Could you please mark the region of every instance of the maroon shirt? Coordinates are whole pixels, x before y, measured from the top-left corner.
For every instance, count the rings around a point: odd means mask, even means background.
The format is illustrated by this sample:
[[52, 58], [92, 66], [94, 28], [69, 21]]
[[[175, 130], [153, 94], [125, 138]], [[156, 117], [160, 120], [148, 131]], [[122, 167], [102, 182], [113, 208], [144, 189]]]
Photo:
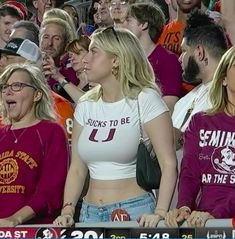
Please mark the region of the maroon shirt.
[[[65, 77], [67, 81], [73, 83], [76, 87], [80, 82], [80, 81], [77, 77], [76, 73], [70, 65], [69, 67], [69, 61], [68, 54], [65, 54], [62, 58], [60, 62], [59, 72]], [[74, 102], [73, 101], [57, 80], [50, 77], [48, 80], [48, 83], [51, 89], [58, 94], [62, 96], [68, 100], [72, 102]]]
[[[25, 206], [31, 207], [36, 214], [36, 217], [27, 223], [52, 223], [58, 214], [62, 206], [64, 186], [67, 173], [69, 159], [68, 149], [68, 145], [65, 133], [61, 126], [53, 122], [44, 120], [35, 125], [27, 128], [14, 130], [14, 134], [8, 125], [0, 129], [0, 214], [0, 218], [9, 217], [20, 209]], [[16, 139], [19, 141], [15, 144]]]
[[209, 116], [204, 113], [197, 113], [192, 118], [188, 128], [185, 132], [185, 136], [184, 151], [179, 181], [179, 188], [178, 203], [177, 207], [188, 206], [192, 210], [207, 211], [216, 218], [231, 218], [235, 216], [235, 117], [230, 117], [223, 113], [219, 113], [213, 116]]
[[182, 70], [181, 65], [178, 59], [177, 55], [169, 51], [159, 44], [157, 44], [155, 49], [153, 51], [148, 57], [148, 59], [152, 66], [155, 74], [156, 80], [156, 82], [159, 86], [162, 92], [163, 96], [175, 96], [180, 97], [182, 94]]

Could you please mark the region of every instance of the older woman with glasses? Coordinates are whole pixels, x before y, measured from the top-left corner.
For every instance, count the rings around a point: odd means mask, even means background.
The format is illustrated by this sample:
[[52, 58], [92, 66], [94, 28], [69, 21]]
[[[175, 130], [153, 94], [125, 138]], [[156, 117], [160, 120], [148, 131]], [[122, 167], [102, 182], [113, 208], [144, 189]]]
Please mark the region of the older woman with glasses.
[[[170, 204], [177, 176], [176, 159], [173, 143], [173, 130], [168, 110], [161, 97], [158, 89], [154, 82], [154, 73], [137, 38], [131, 33], [124, 29], [111, 28], [96, 30], [92, 35], [88, 54], [84, 57], [85, 69], [89, 82], [98, 83], [96, 87], [89, 91], [79, 100], [75, 112], [72, 143], [72, 161], [66, 181], [64, 196], [64, 205], [60, 216], [53, 222], [57, 226], [69, 226], [73, 225], [74, 207], [81, 193], [88, 170], [90, 174], [90, 182], [88, 191], [83, 201], [79, 222], [102, 222], [120, 220], [137, 220], [141, 226], [154, 227], [158, 224], [159, 220], [164, 218]], [[159, 195], [157, 202], [152, 193], [146, 191], [137, 184], [136, 177], [136, 161], [140, 135], [139, 117], [144, 131], [144, 139], [147, 145], [151, 142], [158, 157], [162, 173]], [[138, 112], [138, 101], [140, 108], [140, 118]]]
[[67, 172], [68, 162], [68, 145], [64, 130], [55, 122], [55, 116], [52, 107], [52, 103], [48, 87], [46, 81], [39, 68], [35, 66], [27, 64], [13, 64], [8, 66], [0, 77], [1, 80], [0, 89], [1, 94], [2, 114], [7, 125], [0, 129], [0, 227], [10, 227], [25, 223], [29, 224], [34, 223], [51, 223], [55, 218], [62, 205], [62, 201], [63, 189]]

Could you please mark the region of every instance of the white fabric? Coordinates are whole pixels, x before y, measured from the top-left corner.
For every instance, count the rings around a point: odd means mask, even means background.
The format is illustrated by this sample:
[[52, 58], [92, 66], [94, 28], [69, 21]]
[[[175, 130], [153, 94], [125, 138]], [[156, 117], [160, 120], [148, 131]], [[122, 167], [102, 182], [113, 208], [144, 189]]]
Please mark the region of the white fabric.
[[16, 53], [20, 55], [22, 57], [29, 61], [33, 62], [33, 63], [37, 64], [41, 63], [42, 59], [42, 55], [40, 50], [38, 46], [33, 42], [27, 39], [25, 39], [20, 46]]
[[[179, 129], [183, 132], [186, 130], [193, 115], [198, 112], [207, 110], [210, 106], [209, 99], [208, 100], [209, 93], [210, 87], [211, 89], [212, 82], [210, 82], [206, 84], [201, 84], [195, 88], [179, 100], [175, 105], [174, 110], [172, 115], [173, 125], [175, 128]], [[178, 165], [178, 170], [180, 173], [181, 160], [182, 162], [183, 154], [183, 148], [177, 150], [176, 153]], [[180, 128], [184, 119], [185, 116], [189, 108], [190, 108], [195, 100], [195, 104], [190, 116], [186, 122], [182, 127], [181, 130]], [[177, 203], [178, 194], [178, 190], [176, 187], [175, 193], [174, 193], [170, 208], [175, 208]]]
[[[77, 106], [75, 110], [74, 116], [78, 123], [84, 127], [78, 141], [78, 150], [79, 156], [88, 166], [90, 172], [90, 176], [95, 179], [106, 180], [114, 180], [118, 179], [131, 178], [136, 176], [136, 157], [140, 134], [138, 119], [138, 115], [137, 100], [123, 99], [114, 103], [103, 102], [101, 98], [97, 102], [91, 101], [87, 101], [78, 102]], [[151, 89], [144, 89], [139, 96], [140, 109], [142, 122], [145, 123], [153, 119], [168, 110], [165, 104], [158, 93]], [[146, 134], [144, 134], [145, 140], [148, 141]]]
[[[186, 128], [187, 128], [192, 116], [193, 115], [198, 112], [203, 111], [208, 109], [210, 104], [208, 98], [209, 94], [209, 90], [212, 84], [210, 81], [209, 83], [205, 84], [201, 84], [195, 88], [186, 95], [179, 100], [175, 105], [174, 110], [172, 115], [173, 125], [175, 128], [180, 129], [183, 133], [184, 132]], [[191, 107], [193, 103], [193, 101], [195, 101], [195, 105], [191, 114], [187, 121], [183, 126], [181, 129], [180, 128], [183, 121], [187, 112]]]

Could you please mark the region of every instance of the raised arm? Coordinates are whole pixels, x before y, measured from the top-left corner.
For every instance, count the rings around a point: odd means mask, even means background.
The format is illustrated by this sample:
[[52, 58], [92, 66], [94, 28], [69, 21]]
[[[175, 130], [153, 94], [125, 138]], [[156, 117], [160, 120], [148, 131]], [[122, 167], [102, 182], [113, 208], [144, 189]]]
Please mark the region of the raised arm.
[[235, 10], [235, 1], [227, 0], [221, 0], [221, 6], [222, 20], [225, 27], [227, 33], [228, 33], [230, 40], [233, 46], [234, 44], [235, 46], [235, 26], [234, 22]]

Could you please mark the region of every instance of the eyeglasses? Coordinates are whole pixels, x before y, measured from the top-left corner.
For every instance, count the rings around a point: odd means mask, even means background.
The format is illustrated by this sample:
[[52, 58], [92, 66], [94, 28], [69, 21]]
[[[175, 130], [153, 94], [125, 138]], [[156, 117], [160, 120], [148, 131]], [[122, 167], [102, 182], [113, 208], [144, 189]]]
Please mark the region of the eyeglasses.
[[111, 30], [112, 30], [113, 33], [117, 41], [120, 43], [117, 33], [114, 28], [115, 27], [111, 26], [106, 28], [101, 32], [105, 32]]
[[111, 6], [114, 7], [118, 5], [122, 6], [126, 6], [127, 4], [127, 2], [126, 1], [123, 1], [119, 2], [111, 2]]
[[36, 90], [37, 89], [33, 86], [22, 82], [15, 82], [11, 84], [1, 84], [0, 86], [0, 90], [2, 93], [6, 93], [7, 90], [10, 86], [10, 90], [14, 92], [18, 92], [22, 90], [25, 87], [30, 87]]

